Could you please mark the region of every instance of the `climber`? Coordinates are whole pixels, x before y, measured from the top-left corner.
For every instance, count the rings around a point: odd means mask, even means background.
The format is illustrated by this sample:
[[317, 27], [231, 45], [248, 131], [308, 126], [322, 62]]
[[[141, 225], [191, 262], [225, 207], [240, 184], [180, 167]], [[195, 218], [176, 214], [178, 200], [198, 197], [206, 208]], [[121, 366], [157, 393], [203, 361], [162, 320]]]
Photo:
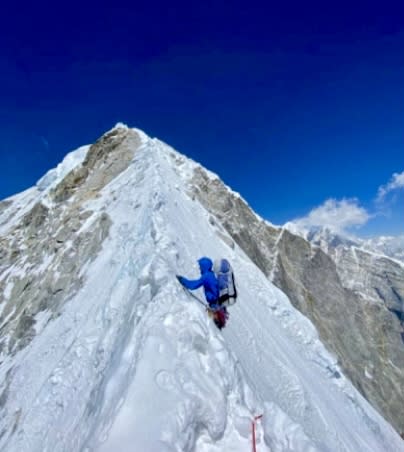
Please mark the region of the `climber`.
[[214, 320], [219, 329], [223, 328], [226, 322], [227, 314], [226, 308], [219, 306], [218, 302], [219, 296], [219, 290], [218, 281], [213, 271], [213, 263], [211, 259], [206, 257], [202, 257], [198, 261], [201, 274], [201, 278], [194, 280], [190, 280], [182, 276], [177, 275], [178, 281], [186, 288], [190, 290], [195, 290], [201, 287], [204, 288], [205, 297], [209, 307], [208, 311]]

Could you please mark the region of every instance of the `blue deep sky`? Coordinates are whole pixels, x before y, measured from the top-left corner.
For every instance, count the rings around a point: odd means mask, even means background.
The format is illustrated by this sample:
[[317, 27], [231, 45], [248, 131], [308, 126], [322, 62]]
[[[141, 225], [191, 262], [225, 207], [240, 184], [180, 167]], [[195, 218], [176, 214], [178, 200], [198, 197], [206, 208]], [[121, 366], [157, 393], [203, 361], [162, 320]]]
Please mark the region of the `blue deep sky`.
[[[362, 235], [388, 233], [395, 234], [404, 232], [403, 186], [391, 183], [393, 175], [404, 173], [404, 2], [397, 2], [261, 2], [248, 1], [162, 2], [158, 1], [117, 3], [112, 7], [102, 3], [33, 3], [25, 7], [20, 3], [3, 5], [0, 38], [0, 157], [1, 161], [0, 200], [29, 187], [50, 168], [55, 166], [68, 151], [93, 141], [120, 120], [161, 139], [220, 175], [225, 182], [241, 194], [257, 212], [276, 224], [307, 216], [312, 209], [323, 205], [327, 199], [335, 199], [333, 217], [348, 215], [341, 203], [368, 215], [368, 220], [348, 220], [343, 226], [365, 223], [357, 232]], [[375, 201], [380, 186], [390, 187], [382, 200]]]

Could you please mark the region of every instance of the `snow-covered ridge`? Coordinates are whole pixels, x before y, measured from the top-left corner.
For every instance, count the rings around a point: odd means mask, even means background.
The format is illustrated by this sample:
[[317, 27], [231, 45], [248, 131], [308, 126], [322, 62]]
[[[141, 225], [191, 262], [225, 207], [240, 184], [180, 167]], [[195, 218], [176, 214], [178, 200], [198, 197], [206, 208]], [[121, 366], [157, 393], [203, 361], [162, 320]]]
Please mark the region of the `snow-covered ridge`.
[[[96, 196], [87, 196], [80, 185], [69, 199], [70, 208], [79, 198], [78, 208], [92, 213], [76, 233], [93, 232], [93, 218], [107, 218], [112, 220], [101, 246], [81, 270], [82, 284], [74, 295], [66, 299], [58, 315], [49, 320], [47, 308], [36, 315], [37, 335], [13, 356], [3, 355], [0, 370], [3, 415], [0, 419], [0, 449], [7, 451], [145, 451], [149, 452], [196, 451], [200, 452], [243, 451], [251, 449], [250, 423], [255, 415], [264, 414], [257, 427], [258, 451], [404, 451], [399, 436], [358, 393], [340, 371], [335, 358], [325, 349], [311, 323], [292, 307], [287, 297], [269, 281], [237, 245], [231, 246], [216, 233], [227, 234], [220, 224], [211, 222], [211, 215], [188, 194], [188, 183], [196, 165], [160, 142], [147, 139], [137, 148], [129, 165], [115, 177], [102, 185]], [[175, 279], [177, 272], [194, 278], [198, 275], [196, 259], [202, 255], [225, 256], [231, 260], [237, 279], [239, 296], [237, 304], [231, 308], [229, 325], [220, 333], [198, 303], [184, 292]], [[81, 258], [85, 243], [84, 238], [71, 253]], [[35, 234], [33, 246], [51, 238]], [[63, 293], [64, 274], [54, 287]], [[96, 171], [108, 171], [108, 165], [99, 165]], [[59, 258], [56, 250], [51, 259]]]
[[363, 241], [363, 248], [370, 251], [376, 251], [389, 257], [404, 262], [404, 235], [399, 236], [385, 236], [375, 237], [371, 239], [367, 239]]
[[[220, 181], [224, 186], [228, 193], [234, 197], [240, 199], [245, 205], [249, 207], [248, 201], [244, 199], [240, 193], [234, 190], [220, 179], [219, 175], [210, 170], [204, 168], [201, 164], [190, 158], [185, 156], [163, 141], [156, 138], [152, 140], [157, 144], [159, 148], [164, 150], [164, 152], [168, 152], [174, 159], [174, 161], [177, 166], [177, 171], [180, 177], [188, 184], [192, 184], [192, 179], [196, 171], [198, 170], [202, 171], [207, 178], [211, 181]], [[268, 220], [263, 219], [260, 215], [253, 211], [256, 218], [260, 221], [272, 227], [279, 227], [274, 225]]]
[[364, 239], [351, 235], [346, 234], [339, 231], [335, 231], [327, 227], [309, 228], [303, 227], [294, 222], [287, 222], [283, 227], [295, 235], [299, 235], [313, 244], [321, 247], [326, 252], [339, 246], [354, 247], [362, 251], [365, 251], [379, 257], [385, 257], [393, 259], [402, 265], [404, 264], [404, 236], [382, 236], [369, 239]]
[[[91, 145], [84, 145], [73, 151], [68, 153], [62, 161], [57, 167], [50, 170], [41, 178], [40, 178], [36, 184], [37, 188], [41, 191], [50, 190], [63, 180], [63, 179], [68, 173], [82, 164], [85, 159], [90, 146]], [[134, 128], [130, 129], [126, 124], [121, 123], [117, 123], [114, 127], [107, 132], [107, 134], [118, 129], [134, 130], [141, 140], [142, 144], [145, 144], [150, 139], [144, 132], [139, 129]]]
[[[0, 234], [4, 234], [8, 230], [19, 222], [29, 210], [39, 202], [48, 207], [52, 206], [53, 203], [51, 194], [58, 185], [74, 170], [80, 169], [85, 161], [91, 146], [92, 145], [85, 145], [68, 153], [60, 163], [54, 168], [50, 170], [38, 180], [35, 186], [23, 192], [10, 197], [2, 202], [4, 207], [0, 210]], [[113, 134], [119, 131], [124, 132], [119, 135], [135, 136], [139, 146], [143, 146], [151, 139], [142, 131], [138, 129], [129, 127], [121, 123], [117, 123], [114, 127], [107, 132], [104, 136]]]
[[36, 184], [36, 187], [41, 191], [50, 190], [55, 186], [72, 170], [82, 164], [87, 154], [87, 152], [90, 146], [89, 145], [85, 145], [67, 154], [61, 163], [58, 164], [56, 168], [50, 170], [41, 178], [40, 178]]

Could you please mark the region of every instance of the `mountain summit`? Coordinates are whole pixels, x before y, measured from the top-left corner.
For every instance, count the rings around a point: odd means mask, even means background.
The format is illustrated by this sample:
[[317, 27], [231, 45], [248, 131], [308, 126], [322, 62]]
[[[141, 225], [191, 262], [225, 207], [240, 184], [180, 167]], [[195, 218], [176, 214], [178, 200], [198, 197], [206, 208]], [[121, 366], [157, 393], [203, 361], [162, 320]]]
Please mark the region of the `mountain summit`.
[[[219, 178], [158, 140], [150, 138], [140, 131], [119, 124], [93, 144], [68, 154], [62, 163], [43, 177], [34, 188], [0, 202], [0, 310], [0, 449], [13, 452], [60, 451], [199, 451], [243, 451], [251, 449], [251, 423], [256, 415], [263, 415], [256, 425], [259, 451], [404, 451], [404, 444], [394, 429], [347, 380], [335, 357], [325, 349], [312, 323], [293, 307], [287, 296], [270, 281], [263, 271], [266, 262], [260, 253], [260, 237], [248, 236], [241, 221], [247, 216], [264, 231], [271, 226], [252, 212], [240, 197], [222, 184]], [[186, 294], [175, 278], [176, 273], [197, 276], [197, 258], [206, 255], [214, 258], [224, 256], [231, 261], [237, 279], [238, 301], [231, 309], [227, 327], [219, 332], [200, 304]], [[236, 220], [229, 222], [228, 212], [235, 212]], [[279, 257], [276, 253], [270, 257], [274, 263]]]

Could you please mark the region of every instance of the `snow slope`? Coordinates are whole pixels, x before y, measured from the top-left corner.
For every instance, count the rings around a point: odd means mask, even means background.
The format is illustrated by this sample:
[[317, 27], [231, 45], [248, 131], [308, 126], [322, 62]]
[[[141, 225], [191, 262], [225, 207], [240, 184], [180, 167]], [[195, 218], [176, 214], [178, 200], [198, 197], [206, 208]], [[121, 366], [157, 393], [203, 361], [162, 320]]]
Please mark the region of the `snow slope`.
[[[395, 432], [352, 386], [342, 374], [335, 360], [322, 345], [312, 324], [292, 307], [286, 296], [273, 286], [237, 246], [230, 247], [217, 234], [227, 235], [199, 203], [187, 195], [188, 179], [196, 165], [157, 140], [145, 139], [128, 169], [107, 185], [99, 198], [89, 201], [88, 209], [108, 213], [113, 225], [100, 253], [84, 271], [85, 282], [79, 293], [66, 303], [62, 315], [51, 321], [37, 319], [38, 334], [28, 346], [14, 356], [2, 356], [0, 378], [8, 381], [8, 391], [0, 419], [0, 450], [18, 452], [55, 451], [159, 451], [235, 452], [251, 450], [251, 420], [256, 415], [264, 414], [258, 425], [258, 451], [404, 451], [403, 442]], [[206, 315], [203, 307], [185, 293], [174, 277], [176, 273], [197, 277], [196, 259], [203, 255], [213, 257], [226, 256], [231, 260], [237, 279], [239, 296], [237, 304], [231, 308], [228, 326], [221, 333]]]

